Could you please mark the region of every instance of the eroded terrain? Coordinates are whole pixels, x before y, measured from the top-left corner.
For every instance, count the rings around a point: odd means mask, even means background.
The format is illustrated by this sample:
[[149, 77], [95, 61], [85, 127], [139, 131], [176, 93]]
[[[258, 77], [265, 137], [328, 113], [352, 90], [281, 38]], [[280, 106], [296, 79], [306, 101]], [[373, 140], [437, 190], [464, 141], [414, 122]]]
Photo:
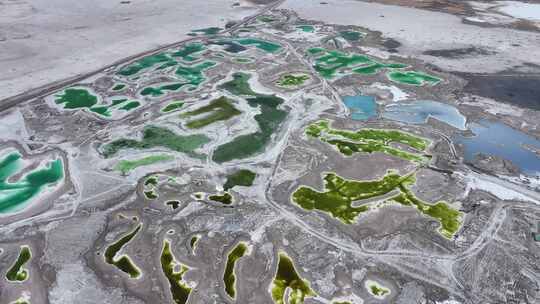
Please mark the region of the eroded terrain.
[[[0, 303], [531, 303], [540, 301], [539, 253], [540, 215], [540, 152], [538, 103], [525, 93], [531, 99], [518, 103], [513, 96], [497, 97], [480, 77], [499, 77], [512, 70], [510, 77], [538, 80], [538, 58], [526, 53], [540, 44], [538, 31], [511, 26], [480, 26], [469, 20], [478, 4], [458, 5], [435, 0], [419, 5], [404, 1], [376, 1], [383, 4], [349, 1], [308, 2], [292, 1], [241, 1], [236, 9], [251, 15], [224, 24], [190, 28], [187, 40], [126, 61], [59, 88], [53, 87], [38, 96], [31, 95], [0, 112]], [[400, 22], [416, 12], [421, 20], [435, 20], [464, 32], [463, 43], [473, 46], [447, 48], [452, 37], [438, 45], [429, 45], [439, 28], [415, 37], [417, 20], [410, 20], [402, 34], [380, 22], [362, 24], [343, 12], [342, 20], [331, 14], [368, 7], [390, 20], [402, 12]], [[511, 39], [524, 43], [516, 53], [494, 46], [497, 40], [517, 32]], [[467, 65], [472, 56], [483, 64]], [[474, 36], [491, 34], [475, 44]], [[522, 86], [509, 85], [510, 92]]]

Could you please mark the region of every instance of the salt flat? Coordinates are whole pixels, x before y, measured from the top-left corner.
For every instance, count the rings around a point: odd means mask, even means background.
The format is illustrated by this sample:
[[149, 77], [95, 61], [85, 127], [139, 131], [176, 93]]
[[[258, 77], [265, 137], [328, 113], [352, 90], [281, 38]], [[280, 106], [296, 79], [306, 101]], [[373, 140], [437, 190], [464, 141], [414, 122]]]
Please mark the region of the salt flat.
[[254, 13], [255, 9], [245, 6], [234, 6], [235, 0], [211, 0], [202, 2], [195, 0], [134, 0], [123, 3], [119, 0], [83, 0], [79, 1], [63, 0], [15, 0], [0, 2], [0, 64], [2, 71], [0, 78], [0, 100], [48, 83], [93, 70], [134, 54], [187, 38], [190, 30], [212, 26], [223, 26], [227, 21], [240, 19]]
[[[401, 53], [425, 60], [451, 71], [489, 73], [501, 71], [526, 62], [540, 64], [540, 59], [537, 55], [537, 47], [540, 42], [540, 34], [504, 28], [495, 28], [481, 27], [474, 25], [464, 24], [460, 17], [449, 14], [412, 8], [349, 0], [329, 0], [322, 5], [320, 1], [312, 0], [289, 0], [280, 7], [295, 10], [302, 18], [343, 25], [348, 25], [352, 24], [380, 32], [387, 37], [395, 39], [404, 44], [400, 49]], [[494, 55], [454, 59], [421, 55], [424, 51], [432, 49], [452, 49], [467, 46], [474, 46], [493, 51]]]

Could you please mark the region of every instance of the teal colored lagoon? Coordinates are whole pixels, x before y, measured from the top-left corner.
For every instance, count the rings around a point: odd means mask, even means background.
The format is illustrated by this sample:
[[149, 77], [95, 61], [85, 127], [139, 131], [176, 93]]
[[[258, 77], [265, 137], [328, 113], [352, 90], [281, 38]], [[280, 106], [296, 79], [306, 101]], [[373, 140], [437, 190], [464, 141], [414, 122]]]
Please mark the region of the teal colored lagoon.
[[461, 114], [455, 107], [439, 102], [427, 100], [420, 100], [416, 101], [406, 102], [386, 105], [382, 116], [387, 119], [413, 124], [423, 124], [427, 122], [430, 117], [445, 123], [460, 130], [466, 130], [466, 117]]
[[343, 102], [350, 110], [351, 114], [351, 118], [354, 120], [366, 120], [373, 117], [377, 117], [377, 105], [373, 96], [361, 95], [354, 96], [345, 96], [342, 98]]
[[13, 152], [3, 157], [0, 161], [0, 214], [5, 213], [10, 213], [18, 211], [26, 207], [30, 200], [39, 194], [46, 187], [62, 180], [64, 175], [62, 161], [59, 159], [49, 162], [47, 166], [35, 169], [26, 173], [16, 181], [9, 181], [10, 177], [20, 172], [23, 168], [23, 163], [21, 159], [21, 154], [17, 152]]
[[478, 153], [489, 155], [497, 156], [510, 161], [522, 170], [522, 172], [528, 175], [540, 175], [540, 155], [536, 154], [533, 150], [540, 151], [540, 141], [535, 138], [501, 123], [484, 120], [478, 123], [473, 123], [468, 126], [475, 135], [474, 137], [457, 136], [454, 140], [459, 144], [463, 144], [465, 157], [465, 161], [473, 161], [475, 157]]

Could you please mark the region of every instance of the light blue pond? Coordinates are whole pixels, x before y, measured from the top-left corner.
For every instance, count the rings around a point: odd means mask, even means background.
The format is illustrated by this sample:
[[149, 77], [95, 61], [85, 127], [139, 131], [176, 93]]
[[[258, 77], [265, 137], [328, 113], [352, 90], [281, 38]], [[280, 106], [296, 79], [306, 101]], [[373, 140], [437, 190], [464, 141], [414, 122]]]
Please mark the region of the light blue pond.
[[350, 110], [351, 114], [351, 118], [354, 120], [366, 120], [377, 115], [377, 105], [373, 96], [359, 95], [354, 96], [344, 96], [342, 99], [344, 103]]
[[480, 153], [497, 156], [510, 161], [521, 169], [523, 173], [530, 175], [540, 175], [540, 156], [530, 149], [535, 149], [540, 150], [540, 141], [535, 138], [501, 123], [486, 121], [482, 121], [479, 123], [473, 123], [468, 126], [475, 135], [474, 137], [468, 137], [458, 136], [455, 141], [464, 145], [465, 151], [465, 159], [469, 161], [474, 160], [476, 154]]
[[466, 117], [461, 114], [455, 107], [439, 102], [427, 100], [419, 100], [417, 101], [406, 102], [387, 105], [384, 110], [382, 116], [387, 119], [414, 124], [421, 124], [426, 123], [429, 117], [431, 117], [454, 127], [461, 130], [466, 130]]

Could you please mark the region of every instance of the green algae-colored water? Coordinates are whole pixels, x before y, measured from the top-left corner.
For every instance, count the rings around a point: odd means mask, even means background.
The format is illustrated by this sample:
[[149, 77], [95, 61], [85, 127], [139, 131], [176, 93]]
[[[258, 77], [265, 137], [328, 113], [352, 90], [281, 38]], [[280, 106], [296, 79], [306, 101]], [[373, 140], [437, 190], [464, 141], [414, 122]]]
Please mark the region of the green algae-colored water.
[[365, 282], [365, 286], [369, 293], [375, 297], [379, 299], [383, 299], [387, 296], [386, 295], [390, 294], [390, 289], [386, 288], [377, 282], [372, 280], [368, 280]]
[[147, 56], [132, 63], [120, 69], [117, 73], [122, 76], [132, 76], [146, 69], [153, 67], [157, 65], [169, 65], [177, 63], [166, 53], [158, 53], [158, 54]]
[[141, 273], [140, 269], [139, 269], [127, 255], [122, 255], [116, 259], [116, 256], [121, 249], [134, 238], [136, 234], [141, 230], [142, 224], [139, 224], [134, 230], [123, 236], [117, 241], [113, 243], [107, 247], [104, 254], [105, 262], [116, 267], [123, 272], [127, 274], [132, 278], [136, 278], [140, 277]]
[[170, 207], [174, 210], [175, 210], [179, 207], [181, 202], [177, 200], [170, 200], [165, 202], [165, 205]]
[[122, 83], [118, 84], [117, 84], [112, 87], [112, 91], [119, 91], [123, 90], [127, 87], [126, 84], [120, 84]]
[[173, 83], [169, 84], [156, 86], [149, 86], [144, 88], [140, 91], [140, 95], [144, 96], [157, 97], [161, 96], [168, 92], [178, 91], [179, 90], [185, 86], [189, 85], [189, 83]]
[[146, 187], [157, 187], [159, 182], [158, 180], [158, 176], [157, 176], [154, 175], [149, 177], [145, 180], [144, 185]]
[[174, 159], [174, 156], [170, 155], [152, 155], [146, 157], [135, 160], [122, 160], [117, 163], [114, 168], [115, 171], [119, 171], [123, 174], [129, 174], [129, 172], [139, 167], [145, 166]]
[[200, 43], [190, 43], [185, 45], [180, 49], [173, 52], [163, 52], [145, 57], [135, 61], [121, 68], [117, 73], [118, 75], [126, 77], [131, 77], [146, 71], [146, 72], [154, 70], [162, 70], [168, 68], [173, 67], [178, 65], [177, 58], [185, 62], [192, 62], [198, 60], [200, 53], [205, 50], [205, 46]]
[[[316, 295], [310, 287], [310, 283], [300, 277], [295, 268], [292, 260], [285, 252], [280, 252], [277, 271], [274, 279], [271, 285], [271, 292], [272, 298], [275, 304], [282, 304], [286, 303], [293, 304], [299, 304], [304, 303], [305, 298]], [[285, 293], [288, 288], [290, 289], [288, 300], [285, 299]]]
[[203, 72], [208, 69], [216, 65], [216, 62], [210, 61], [204, 61], [202, 63], [190, 66], [179, 64], [175, 72], [175, 75], [181, 78], [184, 82], [179, 82], [162, 85], [154, 86], [150, 86], [143, 88], [139, 93], [143, 96], [158, 97], [163, 95], [168, 92], [178, 91], [186, 87], [188, 91], [192, 91], [197, 89], [201, 83], [203, 83], [206, 79]]
[[335, 218], [340, 220], [346, 224], [352, 224], [360, 214], [369, 210], [369, 206], [365, 205], [353, 207], [353, 202], [384, 195], [396, 189], [403, 183], [409, 183], [414, 180], [411, 175], [403, 176], [390, 172], [380, 180], [364, 181], [354, 181], [344, 179], [334, 173], [329, 173], [324, 176], [324, 192], [319, 192], [309, 187], [303, 186], [297, 189], [292, 195], [292, 201], [301, 207], [306, 210], [318, 210], [330, 214]]
[[392, 71], [387, 74], [388, 78], [393, 81], [405, 84], [420, 86], [427, 84], [434, 85], [442, 81], [440, 78], [427, 74], [419, 72], [411, 71], [401, 72], [403, 71]]
[[[224, 121], [241, 114], [242, 112], [237, 109], [230, 103], [233, 101], [224, 96], [222, 96], [212, 101], [207, 105], [191, 111], [186, 112], [181, 114], [181, 117], [192, 117], [196, 116], [200, 117], [189, 121], [186, 124], [187, 128], [196, 129], [202, 128], [218, 121]], [[199, 116], [206, 114], [202, 117]]]
[[[255, 93], [251, 88], [248, 83], [250, 76], [244, 73], [235, 73], [232, 80], [221, 85], [220, 88], [227, 90], [232, 94], [239, 96], [246, 95], [255, 96], [246, 99], [251, 107], [258, 108], [261, 112], [253, 117], [259, 126], [259, 130], [253, 133], [239, 136], [227, 143], [220, 146], [215, 150], [212, 158], [216, 162], [221, 163], [237, 159], [249, 157], [262, 152], [271, 139], [272, 134], [279, 128], [287, 116], [287, 112], [278, 108], [284, 100], [274, 95], [264, 95]], [[242, 149], [237, 148], [242, 146]]]
[[249, 74], [237, 72], [232, 75], [232, 80], [224, 83], [218, 86], [219, 89], [223, 89], [228, 91], [232, 94], [238, 96], [245, 96], [243, 95], [254, 96], [258, 94], [252, 90], [248, 82], [251, 76]]
[[281, 76], [277, 83], [278, 86], [287, 87], [295, 87], [303, 85], [306, 81], [310, 79], [310, 76], [306, 74], [287, 74]]
[[311, 54], [316, 54], [321, 56], [316, 57], [314, 65], [314, 69], [325, 78], [331, 79], [339, 73], [342, 73], [342, 70], [361, 65], [372, 64], [375, 62], [372, 59], [365, 55], [353, 54], [348, 54], [338, 51], [333, 50], [331, 51], [319, 48], [307, 50]]
[[420, 200], [407, 188], [403, 185], [400, 185], [400, 189], [401, 193], [397, 196], [391, 198], [391, 201], [407, 206], [412, 206], [416, 207], [418, 211], [427, 216], [437, 220], [440, 224], [438, 231], [440, 234], [447, 238], [452, 238], [460, 228], [461, 224], [462, 213], [459, 211], [452, 208], [445, 202], [438, 202], [434, 204], [429, 204]]
[[197, 87], [202, 83], [205, 79], [203, 72], [208, 69], [215, 66], [217, 63], [213, 61], [205, 61], [197, 65], [187, 66], [183, 65], [179, 65], [175, 73], [178, 77], [179, 76], [184, 79], [191, 85]]
[[227, 261], [224, 273], [223, 279], [225, 286], [225, 291], [230, 297], [234, 299], [236, 295], [236, 287], [235, 285], [236, 281], [236, 277], [234, 271], [236, 262], [246, 254], [248, 248], [246, 244], [240, 241], [235, 248], [227, 255]]
[[197, 34], [210, 35], [214, 35], [219, 34], [219, 32], [223, 29], [219, 27], [207, 27], [209, 28], [205, 28], [193, 30], [190, 32]]
[[241, 38], [233, 40], [243, 46], [254, 46], [259, 49], [263, 50], [269, 53], [274, 53], [278, 51], [282, 48], [279, 44], [268, 41], [262, 39], [254, 38]]
[[130, 101], [118, 109], [129, 111], [133, 109], [137, 108], [142, 104], [138, 101]]
[[146, 198], [146, 199], [151, 200], [157, 199], [159, 196], [155, 190], [153, 189], [145, 191], [143, 193]]
[[[183, 304], [187, 302], [190, 294], [192, 290], [186, 283], [183, 279], [184, 274], [190, 269], [188, 267], [178, 262], [175, 258], [171, 250], [170, 246], [170, 242], [167, 240], [163, 240], [163, 247], [160, 260], [161, 262], [162, 270], [169, 283], [170, 287], [172, 298], [175, 304]], [[174, 271], [179, 266], [180, 271]]]
[[404, 84], [421, 86], [427, 84], [434, 85], [440, 82], [440, 78], [424, 73], [413, 71], [403, 71], [402, 69], [408, 68], [408, 65], [400, 63], [385, 63], [377, 61], [365, 55], [353, 53], [349, 54], [334, 50], [328, 50], [319, 47], [315, 48], [311, 48], [307, 50], [308, 54], [315, 57], [313, 65], [314, 69], [324, 78], [331, 79], [337, 76], [349, 75], [353, 73], [364, 75], [374, 75], [385, 69], [390, 71], [385, 75], [392, 81]]
[[224, 194], [220, 195], [212, 195], [207, 198], [213, 201], [218, 202], [223, 204], [228, 205], [232, 204], [233, 200], [233, 196], [226, 192]]
[[160, 110], [162, 111], [160, 112], [167, 113], [172, 112], [178, 110], [183, 107], [184, 103], [185, 102], [175, 101], [177, 102], [172, 102], [168, 104]]
[[328, 214], [346, 224], [353, 224], [361, 213], [370, 210], [372, 204], [367, 204], [356, 207], [353, 206], [353, 202], [383, 196], [395, 190], [400, 193], [386, 200], [387, 203], [396, 203], [406, 206], [414, 207], [421, 213], [440, 222], [439, 234], [447, 238], [452, 238], [461, 226], [462, 213], [450, 207], [447, 203], [442, 201], [431, 204], [424, 202], [417, 198], [409, 188], [416, 180], [414, 172], [403, 176], [390, 171], [382, 179], [366, 181], [347, 180], [334, 173], [327, 173], [324, 178], [324, 192], [320, 192], [304, 185], [293, 192], [290, 199], [305, 210], [317, 210]]
[[155, 126], [146, 126], [143, 131], [143, 136], [141, 140], [127, 139], [121, 138], [104, 145], [102, 152], [105, 157], [108, 158], [114, 155], [121, 150], [126, 149], [148, 149], [156, 147], [163, 147], [178, 152], [182, 152], [194, 157], [201, 157], [194, 150], [209, 142], [209, 138], [202, 134], [186, 135], [178, 135], [168, 129]]
[[225, 181], [224, 187], [223, 185], [225, 191], [227, 191], [232, 188], [236, 186], [244, 186], [248, 187], [253, 185], [253, 182], [256, 176], [256, 174], [249, 170], [243, 169], [235, 172], [227, 176], [226, 183]]
[[4, 157], [0, 162], [0, 213], [9, 213], [18, 211], [26, 207], [28, 203], [46, 187], [58, 183], [63, 179], [64, 175], [63, 162], [59, 159], [52, 161], [44, 168], [39, 168], [27, 173], [17, 181], [13, 182], [8, 182], [9, 178], [19, 172], [22, 168], [21, 154], [17, 152], [13, 152]]
[[398, 130], [376, 129], [361, 129], [357, 131], [340, 130], [331, 128], [328, 120], [322, 120], [306, 127], [306, 134], [336, 147], [342, 153], [347, 156], [360, 152], [369, 153], [379, 152], [415, 162], [420, 163], [426, 162], [429, 158], [419, 153], [414, 153], [400, 149], [391, 145], [393, 143], [397, 143], [407, 145], [416, 150], [422, 152], [426, 150], [430, 142], [426, 139], [404, 132]]
[[20, 251], [17, 259], [14, 264], [10, 267], [6, 273], [6, 279], [11, 282], [22, 282], [27, 280], [29, 276], [29, 271], [23, 267], [32, 257], [31, 251], [29, 246], [25, 245], [20, 247]]
[[360, 39], [364, 37], [364, 34], [360, 32], [351, 30], [347, 30], [339, 32], [340, 36], [344, 38], [346, 40], [351, 42], [355, 42], [360, 40]]
[[98, 100], [97, 96], [91, 94], [88, 90], [80, 88], [68, 88], [63, 91], [63, 93], [56, 95], [55, 103], [63, 106], [66, 110], [67, 109], [90, 108], [97, 104]]
[[98, 97], [90, 92], [89, 90], [82, 88], [70, 88], [63, 91], [62, 93], [55, 95], [55, 103], [64, 107], [64, 109], [86, 109], [101, 116], [108, 117], [112, 116], [111, 111], [118, 108], [119, 110], [129, 111], [140, 106], [140, 102], [133, 100], [128, 101], [128, 98], [112, 98], [111, 104], [98, 103]]

